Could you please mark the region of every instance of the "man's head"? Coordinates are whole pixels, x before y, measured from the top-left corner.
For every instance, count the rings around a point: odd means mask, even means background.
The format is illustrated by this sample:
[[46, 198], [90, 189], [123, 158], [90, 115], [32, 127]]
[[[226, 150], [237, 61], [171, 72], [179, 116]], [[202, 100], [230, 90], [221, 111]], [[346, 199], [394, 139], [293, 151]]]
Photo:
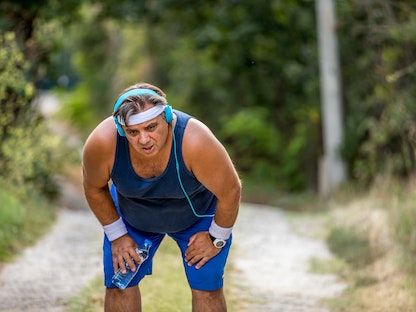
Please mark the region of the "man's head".
[[118, 131], [121, 136], [125, 136], [122, 126], [129, 126], [145, 122], [154, 118], [163, 113], [165, 118], [166, 122], [170, 123], [172, 120], [172, 108], [170, 107], [162, 90], [150, 84], [144, 83], [138, 83], [124, 90], [117, 100], [114, 107], [113, 117]]

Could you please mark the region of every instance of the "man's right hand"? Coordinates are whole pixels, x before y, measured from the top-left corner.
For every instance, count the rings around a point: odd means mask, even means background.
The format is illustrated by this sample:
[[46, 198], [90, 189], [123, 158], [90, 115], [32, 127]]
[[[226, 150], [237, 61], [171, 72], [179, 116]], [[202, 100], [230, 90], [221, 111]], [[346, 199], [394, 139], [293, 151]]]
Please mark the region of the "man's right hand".
[[[134, 261], [141, 264], [141, 258], [136, 252], [136, 248], [138, 247], [137, 243], [133, 240], [131, 236], [126, 234], [111, 242], [112, 256], [114, 272], [118, 272], [116, 271], [120, 268], [123, 274], [127, 273], [126, 272], [126, 268], [125, 263], [126, 261], [128, 265], [134, 272], [136, 268]], [[132, 257], [134, 260], [133, 262]]]

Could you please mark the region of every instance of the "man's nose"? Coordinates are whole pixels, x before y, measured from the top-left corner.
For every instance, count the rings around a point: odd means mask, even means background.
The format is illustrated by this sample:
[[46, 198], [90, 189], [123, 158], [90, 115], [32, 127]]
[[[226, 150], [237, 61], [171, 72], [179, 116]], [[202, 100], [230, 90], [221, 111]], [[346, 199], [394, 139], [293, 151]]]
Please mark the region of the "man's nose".
[[149, 135], [145, 132], [141, 132], [139, 135], [139, 143], [142, 144], [146, 144], [149, 140], [150, 139]]

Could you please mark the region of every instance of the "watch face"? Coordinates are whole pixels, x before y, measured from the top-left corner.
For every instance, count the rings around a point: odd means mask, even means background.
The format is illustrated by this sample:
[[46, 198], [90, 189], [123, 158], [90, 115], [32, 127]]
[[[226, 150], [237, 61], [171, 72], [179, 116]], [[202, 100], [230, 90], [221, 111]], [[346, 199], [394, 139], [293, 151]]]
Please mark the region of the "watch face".
[[215, 247], [220, 248], [221, 248], [225, 245], [225, 241], [223, 240], [216, 239], [214, 242]]

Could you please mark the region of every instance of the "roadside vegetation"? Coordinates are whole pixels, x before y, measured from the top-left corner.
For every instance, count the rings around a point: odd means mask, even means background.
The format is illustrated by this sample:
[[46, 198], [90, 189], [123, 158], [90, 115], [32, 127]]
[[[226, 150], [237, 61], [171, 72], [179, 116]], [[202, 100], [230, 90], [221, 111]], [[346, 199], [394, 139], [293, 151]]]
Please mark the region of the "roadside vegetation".
[[47, 233], [51, 225], [55, 219], [56, 208], [49, 202], [43, 198], [32, 198], [24, 200], [15, 196], [20, 191], [10, 186], [0, 183], [0, 201], [1, 205], [0, 214], [0, 268], [2, 262], [12, 261], [14, 256], [21, 253], [25, 247], [32, 244], [38, 240], [43, 234]]
[[[337, 257], [338, 265], [332, 266], [333, 271], [348, 283], [348, 287], [340, 297], [329, 301], [328, 304], [333, 312], [350, 311], [365, 312], [416, 311], [416, 280], [415, 247], [416, 230], [414, 226], [416, 219], [415, 201], [416, 197], [415, 182], [399, 182], [383, 176], [367, 193], [352, 197], [347, 201], [341, 204], [336, 202], [331, 203], [329, 207], [327, 242], [330, 249]], [[323, 263], [321, 268], [325, 268], [328, 264]]]
[[52, 134], [33, 104], [35, 89], [33, 83], [27, 79], [26, 71], [30, 68], [20, 49], [14, 33], [9, 32], [0, 35], [0, 100], [0, 232], [0, 263], [12, 259], [14, 255], [18, 254], [27, 246], [35, 242], [42, 234], [46, 233], [55, 219], [56, 207], [54, 201], [59, 193], [59, 186], [56, 178], [62, 171], [64, 160], [68, 163], [73, 159], [73, 153], [56, 135]]
[[302, 194], [295, 202], [285, 200], [285, 206], [293, 217], [295, 228], [302, 234], [325, 240], [335, 258], [329, 260], [311, 259], [310, 268], [312, 272], [320, 274], [336, 274], [347, 286], [340, 296], [323, 302], [332, 312], [367, 312], [416, 311], [416, 284], [415, 243], [416, 231], [414, 227], [416, 215], [414, 203], [416, 198], [415, 181], [399, 181], [384, 175], [367, 191], [351, 185], [346, 185], [330, 197], [324, 200], [307, 196], [302, 200]]

